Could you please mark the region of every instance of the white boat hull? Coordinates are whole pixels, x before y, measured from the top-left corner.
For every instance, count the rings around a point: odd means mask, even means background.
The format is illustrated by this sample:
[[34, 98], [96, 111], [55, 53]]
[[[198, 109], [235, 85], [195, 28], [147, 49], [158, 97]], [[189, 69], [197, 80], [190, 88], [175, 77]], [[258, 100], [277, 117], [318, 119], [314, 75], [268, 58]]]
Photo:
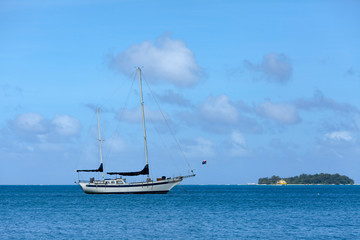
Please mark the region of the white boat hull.
[[86, 182], [78, 182], [84, 192], [88, 194], [165, 194], [182, 181], [182, 178], [173, 178], [171, 179], [157, 181], [130, 183], [119, 183], [121, 184], [114, 183], [110, 183], [110, 184], [103, 182], [90, 183]]

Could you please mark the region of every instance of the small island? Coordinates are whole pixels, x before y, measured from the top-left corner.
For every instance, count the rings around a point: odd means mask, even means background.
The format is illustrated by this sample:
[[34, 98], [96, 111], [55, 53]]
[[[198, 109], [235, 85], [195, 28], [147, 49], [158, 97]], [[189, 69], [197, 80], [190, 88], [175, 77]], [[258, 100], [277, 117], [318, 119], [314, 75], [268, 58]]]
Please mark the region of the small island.
[[273, 176], [269, 178], [267, 177], [263, 178], [259, 178], [258, 183], [259, 184], [276, 184], [280, 185], [289, 184], [302, 184], [327, 185], [342, 185], [347, 184], [345, 185], [350, 185], [354, 184], [354, 180], [344, 175], [337, 174], [333, 174], [321, 173], [320, 174], [316, 174], [312, 175], [308, 174], [302, 174], [298, 176], [285, 178], [282, 178], [278, 176]]

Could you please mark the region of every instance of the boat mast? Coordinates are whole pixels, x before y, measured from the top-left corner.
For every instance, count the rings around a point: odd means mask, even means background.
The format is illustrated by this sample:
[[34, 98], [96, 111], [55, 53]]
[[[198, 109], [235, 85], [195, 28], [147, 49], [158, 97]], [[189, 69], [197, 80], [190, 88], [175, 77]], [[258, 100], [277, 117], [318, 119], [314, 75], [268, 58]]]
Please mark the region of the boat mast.
[[[147, 143], [146, 132], [145, 121], [144, 106], [142, 90], [141, 72], [141, 70], [139, 66], [137, 69], [139, 77], [140, 92], [141, 100], [142, 118], [143, 122], [144, 140], [145, 153], [146, 165], [148, 165], [148, 156]], [[147, 181], [151, 180], [150, 179], [149, 176], [149, 172], [147, 175]]]
[[[99, 108], [97, 108], [97, 112], [98, 128], [99, 137], [98, 141], [99, 139], [100, 151], [100, 155], [101, 165], [103, 165], [102, 152], [102, 146], [101, 142], [102, 142], [101, 138], [100, 129], [99, 114]], [[102, 176], [102, 181], [104, 181], [104, 176], [103, 171], [101, 172]]]

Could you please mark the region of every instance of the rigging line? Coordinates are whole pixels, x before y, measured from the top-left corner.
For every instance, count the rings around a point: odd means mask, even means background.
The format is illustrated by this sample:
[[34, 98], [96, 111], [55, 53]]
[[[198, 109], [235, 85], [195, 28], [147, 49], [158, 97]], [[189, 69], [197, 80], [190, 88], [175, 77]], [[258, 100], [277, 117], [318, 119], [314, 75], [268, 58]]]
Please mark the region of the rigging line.
[[164, 118], [165, 122], [169, 129], [175, 141], [183, 156], [185, 160], [191, 171], [192, 173], [193, 171], [193, 170], [190, 165], [183, 150], [182, 150], [181, 146], [178, 141], [175, 135], [166, 118], [162, 110], [161, 109], [159, 104], [155, 96], [146, 79], [143, 77], [144, 80], [149, 89], [151, 94], [155, 101], [163, 118]]
[[162, 144], [162, 148], [166, 150], [168, 155], [170, 156], [170, 158], [174, 164], [175, 165], [173, 165], [179, 174], [181, 174], [181, 172], [178, 167], [176, 163], [176, 161], [174, 161], [174, 157], [175, 158], [169, 149], [170, 149], [168, 145], [165, 142], [160, 133], [156, 127], [154, 122], [151, 118], [147, 118], [149, 119], [150, 126], [154, 129], [158, 136]]
[[[104, 100], [102, 104], [100, 104], [99, 109], [102, 109], [105, 104], [110, 101], [110, 98], [111, 100], [122, 86], [123, 84], [124, 86], [125, 81], [122, 82], [124, 83], [120, 86], [116, 88], [115, 89], [112, 93], [108, 98]], [[134, 73], [133, 75], [135, 76]]]
[[[103, 101], [103, 103], [100, 103], [98, 106], [98, 107], [100, 110], [103, 109], [104, 105], [109, 101], [110, 101], [111, 97], [112, 99], [113, 97], [118, 91], [121, 87], [120, 85], [117, 89], [116, 87], [112, 94], [108, 98]], [[91, 128], [92, 130], [92, 126], [90, 126], [87, 132], [87, 134], [85, 139], [88, 139], [90, 134]], [[91, 122], [92, 124], [94, 117], [95, 119], [96, 113], [96, 111], [93, 111], [93, 114], [91, 118], [92, 119]], [[76, 164], [78, 165], [79, 160], [78, 158]], [[136, 74], [135, 72], [134, 77]], [[92, 109], [91, 106], [90, 109]], [[83, 154], [82, 156], [84, 156]]]
[[[112, 94], [108, 98], [104, 100], [102, 104], [100, 103], [99, 109], [103, 109], [103, 107], [106, 103], [106, 102], [110, 101], [110, 99], [114, 97], [115, 93], [116, 94], [123, 84], [122, 85], [115, 89]], [[133, 79], [131, 87], [127, 96], [123, 110], [120, 115], [120, 116], [123, 114], [124, 110], [129, 98], [131, 90], [133, 87], [135, 81], [136, 73], [134, 71], [132, 79], [133, 77]], [[84, 159], [85, 154], [82, 154], [80, 158], [77, 158], [76, 163], [77, 169], [79, 165], [79, 161]], [[86, 137], [85, 139], [89, 139], [89, 136], [92, 129], [92, 125], [91, 123], [90, 125], [87, 132]], [[112, 145], [110, 145], [110, 147], [108, 151], [106, 153], [106, 157], [108, 157], [109, 156], [111, 151]], [[92, 119], [91, 122], [92, 123], [96, 115], [96, 111], [93, 111], [93, 113], [91, 119]], [[120, 124], [120, 122], [119, 121], [117, 127], [118, 128]], [[98, 153], [98, 159], [99, 157], [99, 151]], [[115, 135], [114, 133], [113, 136]], [[104, 141], [103, 139], [102, 141]]]
[[119, 115], [120, 119], [121, 118], [125, 110], [125, 108], [127, 105], [131, 92], [131, 91], [133, 88], [135, 82], [136, 76], [136, 72], [134, 75], [133, 73], [133, 78], [132, 83], [127, 95], [125, 102]]
[[[133, 73], [133, 78], [132, 83], [129, 90], [124, 104], [119, 115], [119, 119], [121, 119], [127, 105], [130, 97], [131, 91], [133, 88], [135, 82], [136, 76], [136, 71], [134, 75]], [[121, 121], [119, 120], [115, 129], [115, 131], [111, 137], [113, 138], [119, 136], [119, 129], [120, 123]], [[113, 144], [110, 144], [109, 149], [106, 154], [107, 158], [110, 159], [109, 157], [111, 153], [113, 146]]]

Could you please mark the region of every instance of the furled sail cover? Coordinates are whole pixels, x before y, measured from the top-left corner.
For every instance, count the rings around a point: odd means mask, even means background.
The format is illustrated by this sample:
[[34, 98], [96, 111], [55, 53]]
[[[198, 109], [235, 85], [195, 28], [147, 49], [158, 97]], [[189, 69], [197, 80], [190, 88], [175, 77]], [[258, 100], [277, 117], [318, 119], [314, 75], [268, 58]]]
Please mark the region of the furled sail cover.
[[107, 172], [107, 174], [112, 175], [117, 175], [128, 176], [132, 176], [145, 175], [149, 174], [149, 167], [147, 163], [144, 168], [143, 169], [143, 170], [136, 172]]
[[92, 170], [77, 170], [77, 172], [103, 172], [103, 164], [101, 163], [98, 169]]

